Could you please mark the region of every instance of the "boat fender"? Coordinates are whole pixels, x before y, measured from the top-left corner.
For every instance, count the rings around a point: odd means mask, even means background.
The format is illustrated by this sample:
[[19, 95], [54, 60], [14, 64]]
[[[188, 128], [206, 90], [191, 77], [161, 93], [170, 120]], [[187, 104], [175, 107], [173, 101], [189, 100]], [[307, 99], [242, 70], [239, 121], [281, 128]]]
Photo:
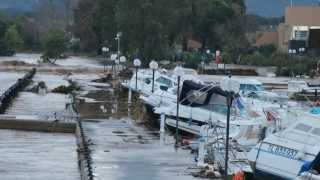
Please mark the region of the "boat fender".
[[232, 178], [232, 180], [244, 180], [245, 175], [243, 171], [241, 170], [237, 170]]

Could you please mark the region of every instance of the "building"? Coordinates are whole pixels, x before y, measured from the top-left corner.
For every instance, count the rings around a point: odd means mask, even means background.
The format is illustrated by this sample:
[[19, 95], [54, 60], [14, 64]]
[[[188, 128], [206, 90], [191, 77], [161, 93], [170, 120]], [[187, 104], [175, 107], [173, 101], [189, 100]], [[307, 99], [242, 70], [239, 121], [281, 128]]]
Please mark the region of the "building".
[[255, 42], [252, 46], [259, 47], [267, 45], [275, 45], [273, 46], [278, 47], [278, 32], [276, 31], [270, 31], [265, 32], [258, 32], [256, 33]]
[[279, 51], [291, 53], [303, 53], [307, 51], [311, 51], [320, 52], [320, 6], [293, 6], [291, 7], [287, 7], [285, 11], [285, 22], [280, 24], [278, 28], [278, 47]]

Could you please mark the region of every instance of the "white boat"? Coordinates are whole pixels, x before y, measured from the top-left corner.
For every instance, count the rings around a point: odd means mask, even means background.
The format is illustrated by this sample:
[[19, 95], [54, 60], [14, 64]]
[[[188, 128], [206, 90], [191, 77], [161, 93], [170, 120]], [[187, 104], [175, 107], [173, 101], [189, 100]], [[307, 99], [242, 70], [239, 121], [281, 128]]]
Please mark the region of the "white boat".
[[[184, 130], [193, 134], [199, 135], [200, 126], [207, 124], [212, 125], [217, 125], [223, 127], [226, 123], [226, 114], [227, 110], [226, 99], [227, 93], [217, 86], [198, 84], [192, 81], [185, 81], [182, 88], [180, 98], [179, 113], [180, 129]], [[164, 92], [158, 96], [151, 95], [144, 100], [150, 104], [153, 103], [154, 107], [154, 113], [159, 114], [166, 114], [166, 124], [175, 128], [176, 116], [176, 96], [167, 92]], [[244, 106], [239, 95], [235, 100], [232, 109], [231, 125], [235, 127], [236, 130], [238, 126], [258, 126], [267, 123], [266, 118], [263, 114], [259, 114], [249, 110], [244, 107], [236, 107], [237, 105]], [[238, 131], [233, 136], [237, 136], [242, 132]]]
[[288, 95], [291, 97], [297, 93], [315, 93], [320, 92], [320, 85], [315, 85], [309, 84], [305, 81], [301, 80], [292, 80], [288, 82]]
[[[177, 84], [177, 81], [178, 73], [180, 77], [181, 75], [181, 84], [182, 84], [184, 80], [188, 80], [199, 81], [197, 77], [197, 73], [195, 70], [186, 68], [178, 67], [177, 67], [171, 72], [167, 72], [166, 70], [162, 69], [155, 71], [154, 80], [154, 92], [159, 91], [157, 90], [163, 91], [167, 91], [168, 89], [172, 89], [176, 88]], [[143, 95], [148, 95], [152, 94], [152, 88], [153, 74], [152, 70], [148, 69], [140, 69], [137, 74], [137, 80], [135, 72], [131, 79], [122, 83], [122, 86], [126, 88], [130, 89], [133, 91], [141, 93]], [[180, 71], [182, 72], [177, 72]]]
[[262, 178], [266, 177], [276, 179], [295, 179], [303, 173], [303, 167], [307, 164], [314, 161], [320, 150], [320, 116], [312, 114], [308, 112], [299, 116], [300, 120], [294, 123], [289, 127], [282, 131], [277, 133], [268, 135], [265, 139], [254, 147], [248, 154], [248, 160], [250, 161], [256, 176]]
[[[122, 83], [122, 86], [136, 92], [138, 92], [142, 94], [149, 95], [152, 93], [152, 89], [153, 73], [151, 70], [144, 69], [140, 69], [137, 74], [137, 80], [136, 78], [136, 74], [133, 75], [131, 79]], [[161, 90], [165, 91], [170, 88], [172, 88], [176, 85], [174, 83], [175, 81], [170, 77], [165, 72], [155, 71], [154, 80], [154, 91], [159, 90]]]
[[280, 95], [276, 93], [264, 90], [263, 83], [255, 79], [251, 78], [232, 78], [240, 84], [240, 94], [244, 96], [250, 96], [248, 97], [258, 98], [271, 101], [279, 101], [284, 99], [288, 99], [288, 97], [286, 96]]

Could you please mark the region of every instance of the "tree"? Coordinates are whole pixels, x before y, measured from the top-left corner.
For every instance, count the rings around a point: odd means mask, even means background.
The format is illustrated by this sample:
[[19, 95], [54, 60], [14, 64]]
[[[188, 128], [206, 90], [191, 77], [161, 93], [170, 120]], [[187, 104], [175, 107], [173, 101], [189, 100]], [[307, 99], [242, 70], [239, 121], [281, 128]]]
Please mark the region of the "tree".
[[[245, 14], [245, 6], [243, 0], [159, 0], [94, 0], [80, 0], [78, 6], [74, 11], [75, 20], [74, 33], [80, 38], [82, 50], [90, 51], [100, 49], [100, 45], [107, 45], [112, 49], [116, 50], [114, 38], [117, 32], [122, 32], [121, 42], [121, 51], [129, 56], [139, 56], [145, 66], [152, 59], [171, 59], [177, 50], [181, 48], [186, 51], [188, 37], [202, 42], [203, 48], [214, 48], [222, 50], [226, 43], [230, 44], [231, 51], [235, 49], [238, 55], [239, 47], [244, 45], [238, 42], [243, 41], [244, 33], [243, 28], [241, 28], [242, 18]], [[233, 38], [237, 38], [237, 43], [233, 43]], [[237, 28], [232, 28], [234, 23]], [[226, 34], [231, 37], [226, 39]]]
[[44, 46], [44, 52], [43, 59], [53, 64], [54, 64], [56, 60], [60, 58], [63, 53], [67, 50], [67, 40], [65, 32], [61, 30], [52, 30], [48, 33]]
[[16, 25], [11, 25], [7, 30], [5, 33], [4, 38], [6, 44], [8, 55], [10, 55], [14, 54], [17, 49], [21, 48], [23, 41], [20, 35], [17, 30]]

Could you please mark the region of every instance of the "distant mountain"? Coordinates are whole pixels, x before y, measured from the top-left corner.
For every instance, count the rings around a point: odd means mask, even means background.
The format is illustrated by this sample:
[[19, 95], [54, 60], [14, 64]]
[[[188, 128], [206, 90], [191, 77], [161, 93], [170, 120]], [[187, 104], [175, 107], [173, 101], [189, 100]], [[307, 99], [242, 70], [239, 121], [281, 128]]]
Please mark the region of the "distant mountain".
[[[285, 7], [290, 6], [291, 2], [291, 0], [245, 0], [247, 7], [247, 14], [256, 14], [261, 16], [272, 17], [276, 17], [283, 16]], [[320, 0], [292, 0], [294, 5], [318, 5], [319, 1]]]
[[0, 0], [0, 10], [13, 11], [31, 11], [36, 3], [39, 1], [37, 0]]

